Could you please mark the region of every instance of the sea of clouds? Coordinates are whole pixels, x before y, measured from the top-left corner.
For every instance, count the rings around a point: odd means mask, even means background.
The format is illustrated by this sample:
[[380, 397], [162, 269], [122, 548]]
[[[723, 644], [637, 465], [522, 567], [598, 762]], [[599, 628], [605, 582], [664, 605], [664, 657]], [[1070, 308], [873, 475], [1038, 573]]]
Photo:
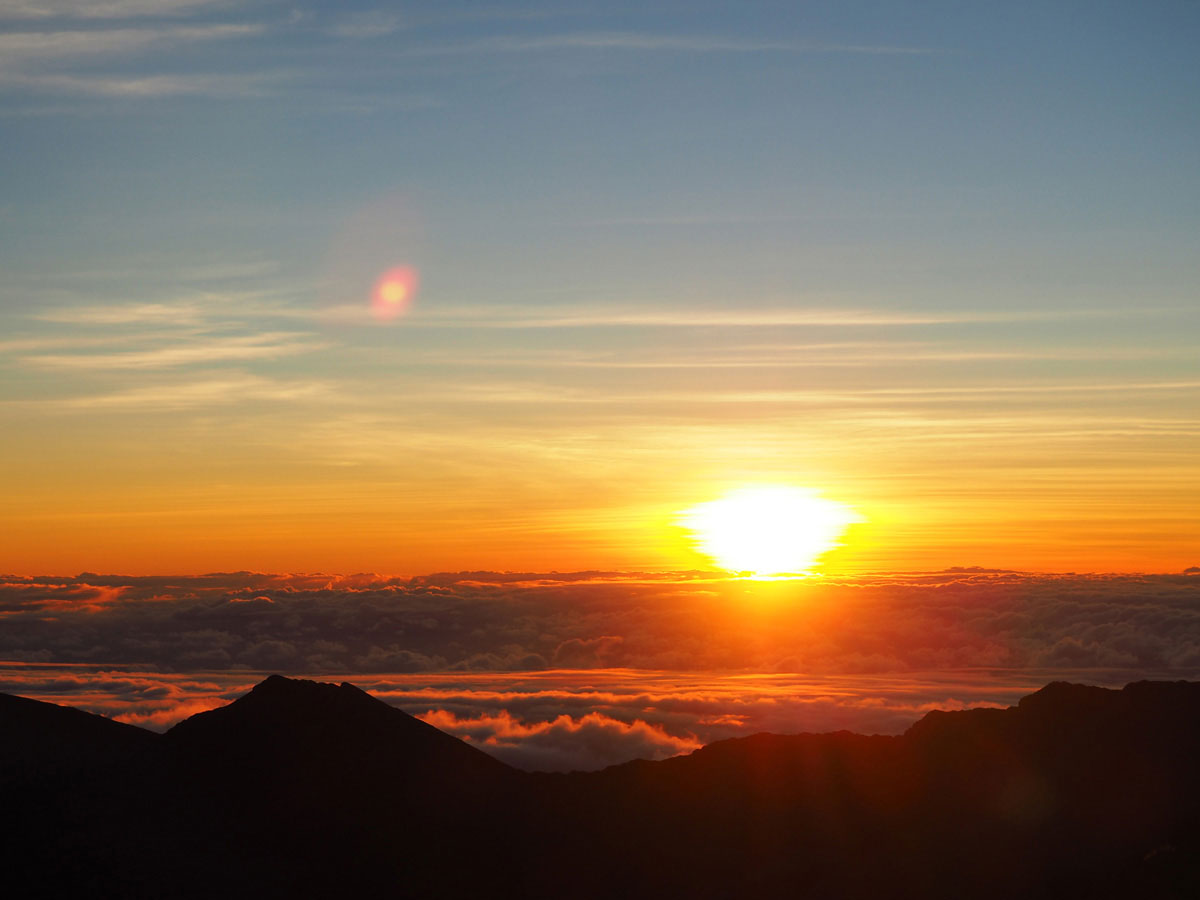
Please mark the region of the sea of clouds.
[[1052, 679], [1116, 685], [1143, 678], [1192, 678], [1200, 674], [1200, 572], [1143, 576], [1043, 575], [978, 570], [953, 571], [756, 582], [705, 573], [459, 573], [407, 578], [239, 573], [181, 577], [6, 577], [0, 583], [0, 691], [74, 705], [156, 730], [234, 699], [270, 672], [357, 684], [375, 695], [524, 769], [590, 769], [635, 758], [665, 758], [722, 738], [764, 732], [849, 730], [897, 734], [930, 709], [1011, 703]]

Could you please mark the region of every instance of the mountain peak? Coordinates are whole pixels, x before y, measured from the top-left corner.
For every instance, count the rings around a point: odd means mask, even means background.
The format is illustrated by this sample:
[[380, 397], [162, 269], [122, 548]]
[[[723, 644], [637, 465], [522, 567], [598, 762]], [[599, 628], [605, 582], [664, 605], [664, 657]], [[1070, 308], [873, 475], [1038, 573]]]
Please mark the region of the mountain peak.
[[381, 777], [437, 778], [437, 772], [476, 773], [482, 778], [510, 774], [509, 767], [487, 754], [378, 699], [346, 681], [340, 684], [288, 678], [274, 673], [227, 706], [194, 715], [173, 727], [166, 735], [171, 744], [184, 754], [223, 758], [251, 771], [263, 771], [280, 766], [309, 765], [328, 770], [375, 772]]
[[312, 695], [319, 691], [323, 691], [350, 688], [359, 693], [366, 693], [347, 682], [343, 682], [339, 685], [326, 682], [319, 682], [307, 679], [291, 678], [278, 674], [271, 674], [253, 687], [251, 693], [262, 695], [293, 696]]
[[265, 715], [277, 716], [290, 709], [294, 714], [321, 717], [336, 715], [337, 709], [348, 715], [351, 710], [372, 709], [377, 715], [383, 712], [401, 712], [348, 682], [339, 684], [287, 677], [277, 674], [272, 674], [254, 686], [251, 691], [234, 701], [228, 708], [237, 707], [241, 710], [252, 708]]
[[1054, 680], [1035, 692], [1020, 699], [1017, 707], [1024, 712], [1048, 710], [1058, 708], [1072, 707], [1077, 710], [1096, 711], [1110, 705], [1120, 697], [1120, 691], [1096, 686]]
[[[74, 711], [0, 694], [0, 764], [7, 748], [34, 747], [40, 755], [17, 755], [3, 797], [20, 827], [0, 849], [21, 896], [296, 897], [405, 895], [585, 898], [810, 894], [844, 898], [895, 896], [958, 898], [965, 883], [980, 897], [1194, 897], [1200, 878], [1200, 682], [1138, 682], [1118, 691], [1056, 682], [1013, 707], [931, 712], [903, 736], [761, 734], [719, 742], [686, 757], [616, 766], [603, 772], [529, 777], [346, 683], [332, 684], [273, 675], [228, 706], [191, 717], [162, 738]], [[67, 748], [87, 765], [64, 766], [40, 749]], [[107, 759], [93, 754], [113, 736], [121, 742]], [[83, 745], [69, 743], [94, 731], [105, 739]]]

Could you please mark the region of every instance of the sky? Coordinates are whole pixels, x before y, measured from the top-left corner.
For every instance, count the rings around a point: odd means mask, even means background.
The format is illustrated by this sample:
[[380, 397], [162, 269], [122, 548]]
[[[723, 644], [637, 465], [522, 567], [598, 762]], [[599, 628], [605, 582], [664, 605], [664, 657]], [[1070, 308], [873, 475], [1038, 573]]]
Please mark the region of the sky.
[[[858, 516], [822, 571], [852, 573], [982, 566], [1041, 572], [1179, 572], [1198, 562], [1198, 325], [1200, 10], [1194, 3], [416, 3], [387, 5], [186, 0], [0, 0], [0, 570], [16, 576], [117, 572], [135, 576], [226, 571], [418, 574], [461, 570], [662, 572], [711, 567], [679, 526], [679, 512], [747, 485], [790, 484], [846, 505]], [[410, 276], [404, 301], [382, 317], [371, 303], [379, 278], [401, 266]]]
[[[0, 690], [73, 705], [156, 730], [237, 697], [270, 672], [351, 683], [524, 769], [592, 769], [638, 757], [660, 759], [754, 731], [900, 733], [927, 710], [1010, 704], [1053, 679], [1105, 684], [1200, 676], [1200, 356], [1200, 178], [1200, 8], [1195, 3], [767, 2], [292, 3], [269, 0], [0, 0]], [[792, 569], [769, 557], [804, 540]], [[780, 567], [803, 579], [753, 580]], [[751, 566], [728, 547], [767, 557]]]

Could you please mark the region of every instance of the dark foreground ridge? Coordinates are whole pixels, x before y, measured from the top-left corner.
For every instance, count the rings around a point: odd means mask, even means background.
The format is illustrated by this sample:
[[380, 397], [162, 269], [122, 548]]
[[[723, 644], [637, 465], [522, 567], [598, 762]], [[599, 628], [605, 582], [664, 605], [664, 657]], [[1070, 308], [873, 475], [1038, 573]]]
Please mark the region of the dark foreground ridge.
[[714, 743], [688, 756], [566, 775], [524, 774], [347, 684], [331, 685], [272, 676], [227, 707], [195, 715], [161, 736], [67, 708], [0, 694], [0, 803], [8, 828], [0, 854], [0, 881], [12, 897], [166, 898], [571, 897], [1056, 898], [1191, 898], [1200, 893], [1200, 682], [1138, 682], [1119, 691], [1054, 682], [1011, 708], [930, 713], [898, 738], [850, 734], [759, 735]]

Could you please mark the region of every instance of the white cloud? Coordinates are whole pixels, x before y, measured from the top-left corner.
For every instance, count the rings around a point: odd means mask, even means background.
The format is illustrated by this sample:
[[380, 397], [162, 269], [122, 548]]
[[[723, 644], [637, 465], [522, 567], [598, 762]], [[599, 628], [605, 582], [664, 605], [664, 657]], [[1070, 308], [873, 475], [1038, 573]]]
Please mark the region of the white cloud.
[[33, 318], [43, 321], [81, 325], [127, 325], [148, 323], [165, 325], [194, 323], [200, 320], [203, 307], [199, 302], [160, 302], [156, 303], [140, 303], [110, 304], [56, 308], [34, 314]]
[[90, 55], [124, 53], [154, 45], [167, 45], [180, 42], [210, 41], [257, 35], [264, 31], [260, 25], [219, 24], [207, 26], [182, 26], [93, 30], [70, 30], [23, 32], [16, 31], [0, 34], [0, 65], [9, 66], [15, 61], [35, 60], [44, 61]]
[[579, 50], [658, 51], [700, 53], [753, 53], [760, 52], [886, 54], [911, 55], [927, 54], [935, 51], [920, 47], [825, 44], [730, 38], [721, 36], [691, 35], [665, 35], [631, 32], [577, 32], [533, 37], [497, 36], [454, 44], [425, 46], [409, 49], [408, 54], [427, 56], [485, 54], [489, 53], [518, 54], [542, 51]]
[[137, 98], [190, 95], [255, 96], [262, 94], [264, 85], [281, 77], [278, 73], [165, 73], [130, 75], [99, 71], [78, 72], [67, 69], [71, 63], [99, 57], [123, 59], [140, 52], [173, 47], [182, 43], [198, 43], [250, 37], [263, 33], [263, 26], [251, 24], [217, 24], [197, 26], [162, 26], [133, 28], [38, 31], [12, 31], [0, 34], [0, 87], [117, 98]]
[[105, 353], [47, 354], [23, 357], [25, 362], [42, 367], [61, 369], [150, 369], [205, 363], [270, 359], [318, 350], [328, 345], [308, 340], [308, 334], [293, 332], [270, 333], [213, 338], [148, 349]]
[[0, 0], [0, 18], [38, 19], [59, 17], [89, 19], [110, 19], [181, 15], [212, 8], [225, 8], [239, 4], [234, 0]]
[[96, 326], [147, 325], [181, 326], [198, 324], [207, 321], [258, 317], [260, 308], [264, 317], [271, 315], [274, 305], [262, 307], [258, 303], [267, 292], [251, 291], [231, 291], [191, 295], [186, 298], [147, 302], [90, 304], [52, 307], [31, 314], [31, 318], [40, 321], [82, 326]]
[[1054, 321], [1112, 313], [1087, 310], [929, 311], [829, 308], [767, 308], [745, 309], [711, 308], [654, 308], [613, 306], [588, 310], [575, 307], [486, 305], [482, 306], [461, 306], [429, 313], [418, 312], [407, 321], [414, 325], [441, 326], [462, 324], [473, 327], [522, 329], [602, 327], [797, 327], [914, 326], [944, 324], [987, 324], [992, 323]]
[[236, 376], [159, 384], [96, 395], [82, 396], [56, 401], [45, 401], [41, 406], [69, 410], [92, 411], [104, 409], [109, 411], [174, 410], [252, 402], [287, 402], [324, 397], [329, 394], [328, 385], [317, 381], [272, 379], [249, 375]]
[[0, 74], [0, 84], [9, 84], [42, 91], [80, 94], [118, 99], [142, 99], [175, 96], [259, 97], [269, 94], [266, 84], [278, 80], [278, 76], [258, 75], [155, 75], [138, 77], [51, 75], [24, 75], [11, 77]]

